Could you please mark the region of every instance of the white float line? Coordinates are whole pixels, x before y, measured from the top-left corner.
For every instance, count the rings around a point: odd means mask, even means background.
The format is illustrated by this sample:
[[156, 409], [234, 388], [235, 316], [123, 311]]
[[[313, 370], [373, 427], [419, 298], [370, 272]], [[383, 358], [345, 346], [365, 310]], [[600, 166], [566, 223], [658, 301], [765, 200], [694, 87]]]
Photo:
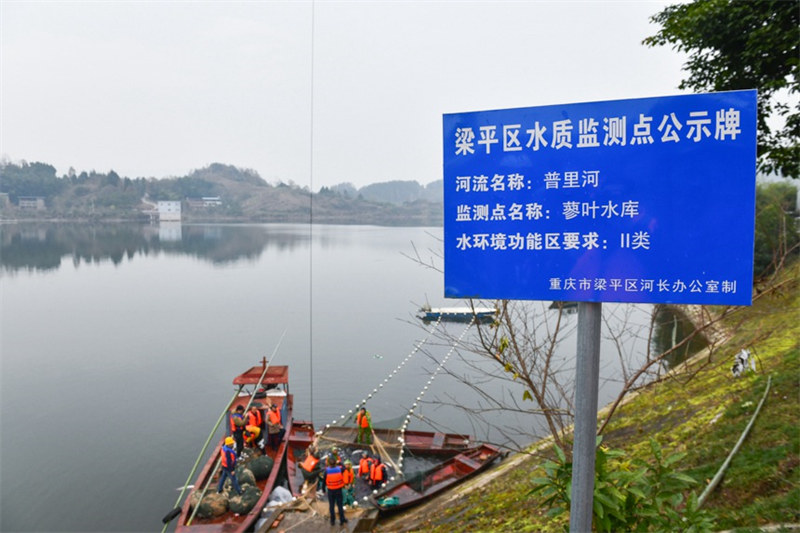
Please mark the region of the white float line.
[[[425, 338], [416, 345], [413, 349], [396, 368], [391, 371], [387, 378], [384, 379], [369, 395], [356, 405], [354, 409], [349, 410], [347, 414], [340, 417], [340, 420], [343, 421], [347, 419], [367, 403], [384, 385], [388, 383], [391, 378], [409, 361], [412, 356], [416, 354], [427, 341], [441, 322], [441, 315], [433, 325]], [[325, 429], [328, 429], [330, 425], [336, 425], [337, 421], [335, 419], [331, 424], [326, 425]], [[316, 434], [321, 435], [321, 431]]]
[[404, 450], [404, 440], [405, 432], [410, 422], [412, 415], [425, 391], [426, 391], [450, 357], [460, 343], [463, 337], [469, 329], [474, 324], [474, 318], [462, 332], [458, 339], [453, 345], [444, 358], [434, 371], [409, 411], [401, 427], [401, 436], [397, 438], [401, 445], [399, 457], [398, 461], [399, 475], [402, 475], [402, 470]]

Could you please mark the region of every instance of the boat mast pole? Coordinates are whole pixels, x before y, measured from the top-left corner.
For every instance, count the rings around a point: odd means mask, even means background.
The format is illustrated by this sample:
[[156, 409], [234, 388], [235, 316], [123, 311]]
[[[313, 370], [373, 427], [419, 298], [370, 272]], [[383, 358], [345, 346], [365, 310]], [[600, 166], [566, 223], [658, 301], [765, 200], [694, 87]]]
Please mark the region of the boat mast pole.
[[[284, 338], [288, 328], [286, 328], [281, 336], [270, 357], [269, 361], [266, 361], [266, 358], [262, 358], [262, 365], [265, 367], [256, 385], [263, 385], [263, 380], [267, 372], [271, 365], [271, 363], [279, 348]], [[256, 391], [254, 387], [254, 390], [250, 397], [249, 401], [245, 407], [245, 412], [249, 409], [255, 397]]]

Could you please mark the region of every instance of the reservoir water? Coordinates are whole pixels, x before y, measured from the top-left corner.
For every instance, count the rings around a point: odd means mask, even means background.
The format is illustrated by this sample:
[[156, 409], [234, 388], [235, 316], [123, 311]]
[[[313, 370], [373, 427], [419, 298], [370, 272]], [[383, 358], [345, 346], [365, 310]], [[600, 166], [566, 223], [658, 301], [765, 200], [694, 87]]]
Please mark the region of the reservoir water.
[[[290, 387], [295, 396], [295, 419], [311, 419], [319, 426], [336, 419], [368, 395], [426, 336], [430, 328], [415, 317], [420, 305], [451, 306], [463, 303], [443, 300], [443, 275], [408, 258], [418, 253], [425, 259], [437, 258], [442, 228], [296, 225], [195, 225], [173, 226], [0, 224], [0, 362], [0, 446], [1, 488], [0, 531], [160, 531], [160, 518], [170, 510], [205, 439], [233, 392], [232, 377], [275, 353], [273, 363], [290, 365]], [[455, 356], [447, 369], [432, 384], [411, 428], [469, 433], [500, 444], [513, 444], [508, 436], [446, 404], [479, 405], [482, 398], [459, 380], [476, 372], [472, 366]], [[451, 345], [439, 338], [425, 345], [368, 404], [375, 421], [403, 417]], [[604, 348], [602, 406], [618, 390], [619, 369]], [[503, 411], [491, 414], [491, 419], [533, 434], [539, 424], [533, 416]], [[474, 381], [480, 390], [522, 398], [523, 389], [518, 384]], [[629, 320], [640, 325], [648, 323], [647, 305], [630, 310]], [[465, 324], [446, 324], [447, 332], [457, 338]], [[574, 353], [574, 342], [561, 345], [567, 359]], [[625, 348], [644, 353], [641, 343]]]

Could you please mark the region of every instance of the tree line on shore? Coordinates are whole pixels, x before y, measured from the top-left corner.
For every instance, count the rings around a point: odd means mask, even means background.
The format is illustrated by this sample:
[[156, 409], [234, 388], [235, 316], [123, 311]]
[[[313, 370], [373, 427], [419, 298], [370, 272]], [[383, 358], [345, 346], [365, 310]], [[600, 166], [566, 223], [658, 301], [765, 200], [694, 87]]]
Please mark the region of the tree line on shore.
[[[134, 220], [147, 218], [147, 212], [154, 209], [158, 201], [183, 201], [184, 220], [225, 221], [361, 223], [441, 225], [441, 180], [424, 186], [415, 181], [393, 181], [368, 185], [359, 189], [348, 183], [322, 188], [317, 194], [292, 182], [267, 183], [253, 170], [217, 163], [195, 170], [184, 176], [164, 179], [123, 177], [113, 170], [106, 173], [69, 170], [67, 174], [58, 177], [55, 167], [45, 162], [0, 162], [0, 217], [7, 219], [32, 218], [89, 220], [106, 219]], [[41, 200], [38, 209], [21, 209], [20, 198], [36, 198]], [[199, 205], [186, 201], [205, 197], [219, 198], [219, 202], [212, 205]]]

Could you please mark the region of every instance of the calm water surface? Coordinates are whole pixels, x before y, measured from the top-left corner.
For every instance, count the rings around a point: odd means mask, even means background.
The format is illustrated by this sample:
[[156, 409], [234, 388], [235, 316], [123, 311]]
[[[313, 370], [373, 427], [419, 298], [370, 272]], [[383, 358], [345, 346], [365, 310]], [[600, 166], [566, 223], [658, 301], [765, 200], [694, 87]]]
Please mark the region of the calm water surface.
[[[443, 299], [442, 275], [405, 257], [417, 250], [428, 258], [440, 249], [441, 228], [280, 225], [140, 227], [120, 226], [0, 225], [1, 397], [0, 454], [2, 502], [0, 528], [5, 531], [160, 531], [160, 520], [172, 507], [203, 443], [234, 390], [231, 378], [275, 352], [274, 364], [290, 364], [290, 387], [295, 396], [295, 417], [323, 425], [343, 414], [368, 395], [427, 334], [427, 327], [413, 316], [421, 304], [460, 305]], [[376, 421], [403, 417], [449, 347], [441, 341], [418, 353], [368, 405]], [[453, 408], [423, 404], [416, 410], [439, 429], [469, 433], [504, 442]], [[447, 374], [438, 376], [427, 397], [447, 396], [469, 405], [475, 394]], [[509, 424], [535, 426], [535, 421], [509, 416]], [[605, 382], [601, 402], [613, 393], [614, 381]], [[457, 336], [465, 325], [452, 323], [447, 330]], [[605, 363], [604, 373], [615, 375], [612, 362]], [[469, 373], [455, 361], [454, 372]], [[419, 421], [411, 428], [432, 429]], [[575, 353], [569, 341], [563, 349]]]

